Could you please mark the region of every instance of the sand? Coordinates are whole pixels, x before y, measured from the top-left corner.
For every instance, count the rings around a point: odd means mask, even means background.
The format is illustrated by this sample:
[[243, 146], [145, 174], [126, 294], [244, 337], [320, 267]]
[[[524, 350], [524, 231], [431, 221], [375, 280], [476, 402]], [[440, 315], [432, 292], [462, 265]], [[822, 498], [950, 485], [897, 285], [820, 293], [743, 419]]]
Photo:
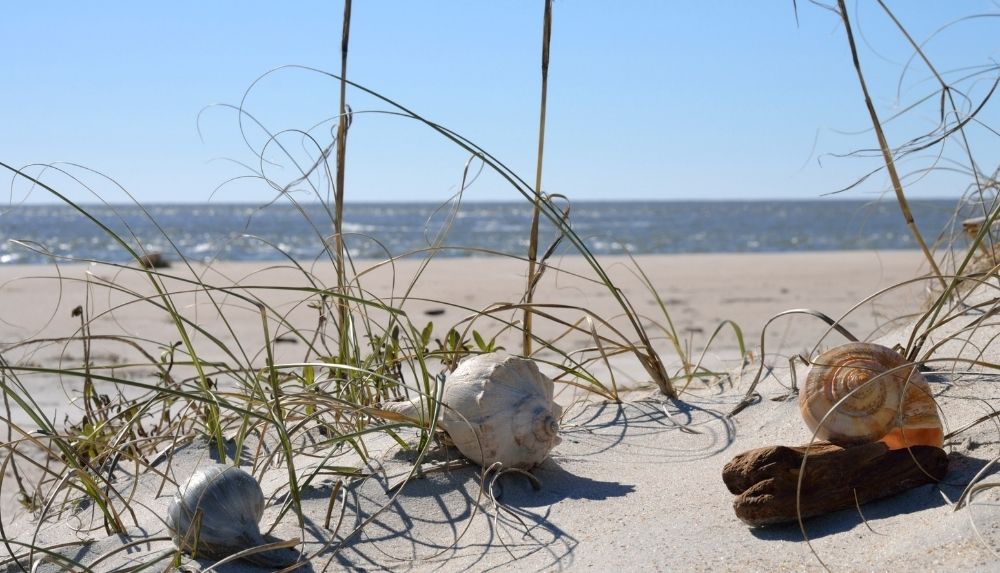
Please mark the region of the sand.
[[[732, 321], [741, 326], [747, 346], [756, 345], [765, 322], [780, 312], [796, 308], [814, 308], [836, 319], [876, 292], [922, 274], [921, 255], [911, 251], [854, 251], [812, 253], [639, 256], [635, 258], [668, 310], [680, 339], [700, 352], [721, 321]], [[157, 341], [177, 339], [176, 330], [154, 300], [137, 302], [137, 297], [155, 295], [146, 278], [135, 270], [96, 265], [0, 266], [0, 292], [3, 296], [0, 335], [4, 343], [72, 334], [81, 321], [69, 315], [75, 306], [83, 305], [94, 333], [133, 333]], [[518, 303], [524, 290], [525, 263], [507, 258], [436, 258], [423, 270], [416, 260], [397, 261], [393, 267], [358, 260], [359, 281], [367, 296], [401, 307], [416, 326], [434, 320], [437, 333], [467, 324], [463, 319], [501, 303]], [[328, 264], [311, 265], [301, 270], [291, 265], [223, 262], [208, 266], [195, 262], [190, 269], [176, 265], [167, 272], [188, 281], [199, 280], [229, 291], [216, 291], [213, 302], [202, 292], [191, 294], [191, 282], [167, 281], [176, 306], [192, 320], [211, 329], [218, 321], [217, 303], [248, 353], [260, 353], [263, 339], [259, 309], [234, 296], [247, 293], [267, 304], [298, 329], [315, 328], [317, 313], [303, 302], [311, 293], [301, 289], [335, 286], [336, 279]], [[604, 286], [591, 279], [595, 274], [581, 257], [569, 257], [552, 262], [537, 289], [536, 302], [573, 307], [565, 311], [550, 311], [572, 322], [588, 315], [622, 326], [621, 309]], [[926, 281], [917, 281], [880, 296], [843, 318], [842, 324], [862, 338], [884, 331], [922, 309]], [[661, 339], [666, 320], [655, 295], [645, 286], [627, 257], [601, 257], [600, 263], [641, 317], [651, 337]], [[768, 332], [768, 351], [787, 354], [811, 349], [826, 329], [817, 319], [801, 317], [777, 320]], [[709, 347], [709, 354], [730, 361], [738, 345], [728, 328]], [[497, 321], [482, 317], [472, 326], [484, 333], [499, 331], [500, 320], [520, 319], [520, 312], [496, 312]], [[553, 337], [564, 329], [544, 319], [535, 319], [541, 337]], [[566, 347], [593, 344], [590, 336], [574, 333], [567, 341]], [[498, 341], [507, 348], [517, 348], [521, 336], [510, 332]], [[278, 344], [274, 349], [293, 360], [297, 349]], [[222, 329], [217, 333], [223, 343], [232, 345], [235, 335]], [[201, 345], [207, 359], [221, 356], [211, 345]], [[415, 288], [407, 294], [406, 289], [421, 272]], [[40, 356], [59, 356], [60, 348]], [[288, 328], [276, 324], [277, 336]], [[664, 359], [670, 361], [673, 353], [664, 351]], [[81, 353], [69, 345], [70, 356]], [[262, 285], [295, 289], [258, 288]]]
[[[763, 400], [731, 419], [725, 415], [742, 397], [761, 359], [757, 340], [767, 319], [784, 310], [809, 307], [836, 318], [878, 290], [919, 275], [920, 255], [912, 252], [841, 252], [762, 255], [680, 255], [637, 258], [680, 331], [697, 353], [722, 319], [739, 323], [751, 354], [744, 363], [728, 331], [708, 348], [710, 367], [730, 372], [721, 382], [699, 383], [678, 402], [664, 401], [634, 361], [622, 356], [612, 363], [617, 381], [635, 388], [621, 405], [599, 401], [581, 403], [566, 392], [561, 444], [534, 473], [541, 483], [537, 491], [523, 475], [503, 476], [492, 501], [476, 467], [436, 471], [394, 490], [412, 455], [390, 439], [371, 438], [365, 479], [343, 481], [321, 470], [306, 493], [304, 528], [288, 515], [273, 530], [279, 538], [301, 538], [300, 550], [314, 558], [304, 570], [383, 569], [426, 571], [547, 570], [743, 571], [786, 570], [986, 571], [996, 567], [997, 516], [992, 489], [979, 493], [970, 507], [955, 511], [954, 503], [975, 474], [994, 457], [998, 433], [986, 423], [947, 442], [952, 467], [944, 482], [862, 507], [808, 520], [806, 524], [750, 529], [732, 514], [732, 496], [721, 482], [721, 467], [739, 451], [774, 444], [798, 445], [810, 441], [794, 401], [781, 400], [791, 382], [788, 356], [844, 341], [836, 333], [821, 341], [826, 325], [807, 315], [781, 318], [768, 329], [766, 363], [771, 369], [758, 388]], [[79, 340], [13, 347], [18, 340], [72, 336], [81, 323], [69, 311], [84, 303], [92, 334], [127, 333], [153, 341], [176, 340], [174, 328], [151, 302], [119, 304], [135, 298], [105, 286], [149, 292], [141, 274], [97, 265], [63, 267], [60, 281], [45, 267], [0, 267], [4, 356], [10, 363], [79, 364], [83, 352]], [[175, 481], [181, 481], [211, 456], [203, 440], [180, 444], [135, 480], [122, 468], [119, 489], [139, 511], [128, 517], [130, 538], [108, 537], [91, 507], [82, 506], [71, 519], [38, 525], [16, 515], [8, 490], [2, 519], [8, 538], [22, 540], [38, 527], [37, 545], [89, 540], [95, 543], [59, 550], [87, 563], [131, 540], [142, 540], [129, 552], [116, 552], [94, 568], [104, 571], [170, 551], [161, 519]], [[523, 265], [502, 258], [434, 259], [403, 308], [416, 325], [433, 319], [438, 333], [496, 302], [516, 302], [523, 289]], [[206, 334], [194, 340], [204, 360], [216, 360], [226, 345], [244, 348], [248, 362], [263, 364], [261, 312], [233, 293], [215, 299], [229, 323], [223, 323], [205, 293], [174, 296], [183, 313], [218, 337], [217, 347]], [[934, 362], [933, 386], [949, 427], [954, 430], [988, 412], [997, 398], [990, 375], [953, 362]], [[922, 311], [928, 284], [919, 281], [879, 297], [850, 314], [842, 323], [858, 337], [906, 342], [909, 315]], [[546, 274], [536, 300], [573, 307], [564, 316], [571, 321], [587, 316], [610, 318], [619, 314], [605, 290], [573, 276], [587, 269], [582, 259], [565, 259]], [[193, 267], [211, 284], [300, 286], [308, 282], [298, 270], [237, 263]], [[605, 266], [652, 333], [665, 322], [655, 298], [621, 259], [604, 258]], [[73, 410], [74, 382], [41, 377], [26, 381], [42, 410], [59, 420]], [[253, 290], [290, 323], [308, 330], [317, 312], [301, 304], [302, 290]], [[415, 262], [402, 262], [391, 275], [385, 268], [363, 275], [362, 284], [371, 295], [385, 300], [402, 293], [417, 269]], [[997, 358], [991, 346], [995, 325], [975, 331], [971, 344], [948, 343], [933, 356]], [[274, 524], [288, 480], [284, 467], [259, 468], [269, 504], [262, 523]], [[113, 341], [89, 349], [96, 361], [131, 361], [137, 351]], [[939, 340], [983, 315], [958, 313], [946, 328], [932, 335]], [[303, 345], [276, 344], [277, 362], [302, 360]], [[300, 476], [319, 470], [321, 459], [304, 455], [294, 461]], [[674, 371], [671, 346], [659, 338], [655, 344]], [[330, 286], [336, 280], [325, 268], [317, 267], [315, 281]], [[591, 343], [576, 332], [564, 339], [569, 347]], [[490, 334], [497, 324], [479, 318], [475, 327]], [[338, 493], [329, 530], [325, 521], [333, 492]], [[229, 564], [218, 571], [255, 571], [245, 564]], [[510, 350], [518, 348], [515, 335], [497, 339]], [[539, 333], [557, 335], [556, 325], [541, 323]], [[31, 422], [15, 410], [12, 421], [29, 428]], [[162, 349], [151, 343], [141, 344], [155, 357]], [[274, 321], [268, 332], [280, 335], [282, 324]], [[39, 571], [58, 570], [54, 564], [41, 563]], [[323, 551], [331, 540], [341, 548]], [[991, 292], [976, 295], [989, 302]]]

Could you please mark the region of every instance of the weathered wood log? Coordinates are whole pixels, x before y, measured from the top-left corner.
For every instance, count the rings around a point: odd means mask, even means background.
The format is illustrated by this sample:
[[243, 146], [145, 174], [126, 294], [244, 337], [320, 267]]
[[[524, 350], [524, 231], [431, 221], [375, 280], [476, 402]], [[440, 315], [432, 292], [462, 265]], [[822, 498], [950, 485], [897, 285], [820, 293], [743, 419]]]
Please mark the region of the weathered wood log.
[[[736, 495], [733, 508], [741, 520], [753, 526], [789, 522], [852, 507], [941, 480], [947, 472], [948, 458], [943, 449], [931, 446], [915, 446], [908, 449], [891, 450], [881, 441], [847, 448], [822, 443], [799, 447], [775, 446], [748, 451], [738, 455], [723, 468], [723, 479], [729, 490]], [[807, 449], [808, 454], [799, 494], [799, 474]]]

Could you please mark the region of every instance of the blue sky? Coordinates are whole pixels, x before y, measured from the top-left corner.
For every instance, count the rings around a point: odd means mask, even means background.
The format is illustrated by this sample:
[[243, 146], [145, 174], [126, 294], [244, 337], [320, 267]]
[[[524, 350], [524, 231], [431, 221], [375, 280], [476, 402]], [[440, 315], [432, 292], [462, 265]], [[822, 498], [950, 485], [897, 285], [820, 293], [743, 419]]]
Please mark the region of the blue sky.
[[[610, 1], [560, 0], [554, 10], [544, 190], [578, 199], [812, 199], [845, 186], [878, 165], [878, 159], [836, 156], [875, 145], [843, 31], [834, 13], [800, 0], [798, 26], [791, 1]], [[292, 63], [338, 72], [342, 6], [336, 2], [40, 2], [8, 4], [0, 44], [0, 123], [0, 160], [14, 165], [70, 161], [109, 175], [141, 202], [267, 201], [275, 192], [262, 182], [238, 177], [262, 166], [255, 154], [265, 150], [264, 170], [277, 182], [295, 179], [294, 165], [249, 124], [244, 143], [236, 113], [215, 103], [239, 104], [256, 77], [276, 67]], [[348, 77], [479, 143], [526, 179], [533, 182], [537, 129], [542, 2], [400, 1], [360, 0], [354, 5]], [[346, 195], [350, 201], [444, 200], [460, 182], [467, 154], [418, 123], [381, 114], [357, 113], [350, 133]], [[885, 118], [936, 89], [925, 67], [915, 61], [902, 73], [912, 51], [873, 1], [851, 2], [862, 58], [880, 114]], [[337, 106], [337, 82], [319, 74], [287, 69], [264, 77], [248, 94], [243, 107], [273, 131], [308, 128], [326, 145]], [[988, 64], [1000, 59], [998, 17], [968, 20], [932, 38], [925, 48], [941, 71]], [[969, 175], [946, 170], [920, 175], [923, 169], [965, 157], [958, 146], [950, 143], [902, 163], [912, 197], [958, 197], [969, 183]], [[889, 1], [916, 39], [925, 40], [939, 27], [964, 15], [1000, 12], [993, 2]], [[936, 99], [886, 126], [894, 145], [934, 128], [937, 121]], [[998, 136], [974, 124], [969, 128], [974, 157], [991, 173], [1000, 159]], [[470, 200], [515, 200], [520, 196], [496, 177], [485, 174], [466, 193]], [[126, 196], [111, 183], [73, 169], [107, 201], [122, 201]], [[874, 198], [885, 192], [888, 182], [879, 174], [843, 197]], [[45, 178], [75, 199], [94, 200], [79, 184], [49, 171]], [[387, 109], [372, 98], [351, 91], [348, 101], [356, 112]], [[300, 162], [311, 155], [301, 138], [287, 133], [279, 138]], [[980, 98], [996, 74], [961, 85]], [[1000, 127], [995, 101], [979, 117], [990, 126]], [[25, 201], [25, 185], [14, 185], [13, 201]], [[27, 201], [52, 201], [43, 191], [33, 190]]]

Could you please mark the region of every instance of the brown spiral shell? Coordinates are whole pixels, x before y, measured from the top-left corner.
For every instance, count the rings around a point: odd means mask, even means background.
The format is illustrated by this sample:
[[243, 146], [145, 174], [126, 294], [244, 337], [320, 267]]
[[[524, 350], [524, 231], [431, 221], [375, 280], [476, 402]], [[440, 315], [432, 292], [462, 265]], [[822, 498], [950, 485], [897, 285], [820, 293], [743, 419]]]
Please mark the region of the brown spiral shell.
[[800, 395], [800, 410], [807, 425], [819, 439], [846, 446], [881, 440], [896, 448], [920, 444], [942, 447], [942, 427], [928, 383], [921, 373], [896, 352], [878, 344], [855, 342], [836, 347], [818, 356], [814, 361]]

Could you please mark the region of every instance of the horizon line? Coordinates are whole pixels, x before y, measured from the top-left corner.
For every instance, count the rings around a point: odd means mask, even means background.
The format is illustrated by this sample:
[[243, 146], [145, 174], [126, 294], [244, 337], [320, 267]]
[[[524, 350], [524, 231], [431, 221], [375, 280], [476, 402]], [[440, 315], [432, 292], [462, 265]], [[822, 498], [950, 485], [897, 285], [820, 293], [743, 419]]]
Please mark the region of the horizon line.
[[[708, 203], [743, 202], [747, 203], [762, 202], [824, 202], [828, 201], [885, 202], [897, 203], [892, 194], [884, 197], [840, 197], [834, 196], [803, 198], [769, 197], [759, 198], [677, 198], [661, 199], [639, 198], [609, 199], [593, 199], [589, 198], [570, 200], [570, 204], [592, 203]], [[208, 201], [170, 201], [74, 202], [80, 206], [169, 206], [240, 205], [266, 206], [291, 203], [281, 201]], [[444, 205], [451, 200], [382, 200], [354, 201], [345, 199], [344, 205]], [[465, 204], [524, 204], [530, 206], [531, 202], [524, 199], [493, 200], [489, 199], [468, 199], [461, 202]], [[62, 201], [25, 201], [0, 205], [0, 209], [25, 206], [49, 206], [70, 205]], [[962, 201], [962, 197], [937, 196], [908, 198], [908, 201]], [[299, 205], [322, 205], [323, 201], [295, 201]]]

